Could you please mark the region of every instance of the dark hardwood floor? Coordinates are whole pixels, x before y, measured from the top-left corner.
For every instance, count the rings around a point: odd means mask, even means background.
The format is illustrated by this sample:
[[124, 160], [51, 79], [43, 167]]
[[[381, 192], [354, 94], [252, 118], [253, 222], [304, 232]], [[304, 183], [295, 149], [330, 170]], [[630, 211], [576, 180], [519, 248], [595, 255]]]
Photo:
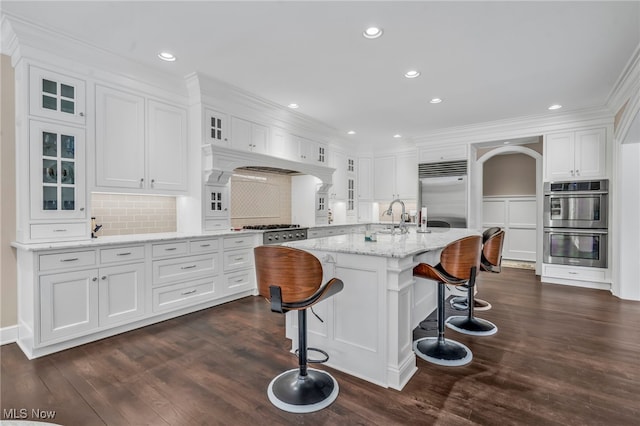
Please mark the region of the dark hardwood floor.
[[380, 387], [331, 369], [341, 388], [337, 401], [325, 410], [309, 414], [291, 414], [278, 410], [267, 400], [266, 389], [271, 379], [285, 369], [295, 368], [296, 358], [288, 352], [289, 343], [284, 337], [284, 316], [270, 312], [268, 304], [258, 297], [250, 297], [28, 362], [15, 343], [0, 347], [2, 419], [11, 408], [55, 410], [54, 423], [66, 425], [215, 425], [311, 424], [344, 425], [358, 424], [369, 425], [415, 424], [436, 425], [636, 425], [640, 420], [640, 302], [621, 301], [607, 292], [540, 283], [532, 271], [504, 268], [501, 274], [480, 273], [478, 297], [491, 301], [494, 309], [476, 314], [499, 325], [498, 334], [487, 337], [470, 337], [447, 329], [447, 336], [468, 345], [475, 359], [465, 367], [439, 367], [418, 359], [418, 372], [401, 392]]

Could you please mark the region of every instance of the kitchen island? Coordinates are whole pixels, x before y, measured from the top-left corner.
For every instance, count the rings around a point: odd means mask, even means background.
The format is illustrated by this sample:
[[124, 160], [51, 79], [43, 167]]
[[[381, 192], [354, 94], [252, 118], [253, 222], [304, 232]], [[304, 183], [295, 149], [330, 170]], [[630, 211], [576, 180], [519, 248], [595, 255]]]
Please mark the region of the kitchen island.
[[[335, 296], [314, 306], [315, 315], [308, 315], [308, 346], [323, 349], [331, 356], [326, 365], [381, 386], [401, 390], [416, 371], [416, 357], [412, 349], [412, 330], [436, 308], [436, 286], [434, 282], [413, 278], [413, 268], [420, 262], [437, 264], [442, 249], [451, 242], [470, 235], [481, 235], [478, 230], [431, 228], [429, 233], [416, 233], [413, 228], [406, 234], [378, 234], [375, 242], [365, 241], [364, 234], [349, 234], [287, 243], [283, 245], [304, 250], [313, 254], [321, 261], [324, 273], [323, 282], [335, 276], [344, 282], [344, 290]], [[286, 324], [286, 336], [292, 340], [292, 348], [297, 349], [297, 316], [288, 312]]]

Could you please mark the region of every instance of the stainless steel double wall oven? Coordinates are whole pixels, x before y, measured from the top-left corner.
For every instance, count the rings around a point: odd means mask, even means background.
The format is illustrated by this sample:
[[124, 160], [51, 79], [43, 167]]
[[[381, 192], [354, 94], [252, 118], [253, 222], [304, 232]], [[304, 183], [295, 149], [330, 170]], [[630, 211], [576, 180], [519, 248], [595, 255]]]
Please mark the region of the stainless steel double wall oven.
[[544, 188], [545, 192], [544, 201], [544, 263], [607, 268], [608, 227], [608, 180], [598, 180], [596, 181], [559, 182], [546, 182]]

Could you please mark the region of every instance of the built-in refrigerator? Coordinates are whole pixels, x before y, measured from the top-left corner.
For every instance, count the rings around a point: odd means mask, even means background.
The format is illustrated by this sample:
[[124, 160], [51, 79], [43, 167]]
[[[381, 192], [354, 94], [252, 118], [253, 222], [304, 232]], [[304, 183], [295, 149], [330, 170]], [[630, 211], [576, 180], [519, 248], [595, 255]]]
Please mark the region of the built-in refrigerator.
[[467, 161], [451, 161], [450, 162], [419, 164], [419, 196], [418, 204], [423, 212], [426, 207], [427, 215], [427, 226], [433, 226], [460, 228], [467, 228], [467, 193], [468, 189], [467, 172]]

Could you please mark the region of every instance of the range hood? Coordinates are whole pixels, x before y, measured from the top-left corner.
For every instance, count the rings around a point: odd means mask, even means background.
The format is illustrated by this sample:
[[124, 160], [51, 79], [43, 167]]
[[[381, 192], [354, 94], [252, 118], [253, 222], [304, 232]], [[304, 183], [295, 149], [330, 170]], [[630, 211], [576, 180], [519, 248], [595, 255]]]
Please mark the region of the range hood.
[[222, 185], [227, 184], [235, 169], [240, 169], [294, 175], [310, 175], [319, 178], [323, 184], [319, 193], [324, 189], [328, 190], [332, 183], [332, 179], [335, 168], [293, 161], [257, 153], [241, 151], [207, 144], [203, 146], [204, 176], [205, 183]]

